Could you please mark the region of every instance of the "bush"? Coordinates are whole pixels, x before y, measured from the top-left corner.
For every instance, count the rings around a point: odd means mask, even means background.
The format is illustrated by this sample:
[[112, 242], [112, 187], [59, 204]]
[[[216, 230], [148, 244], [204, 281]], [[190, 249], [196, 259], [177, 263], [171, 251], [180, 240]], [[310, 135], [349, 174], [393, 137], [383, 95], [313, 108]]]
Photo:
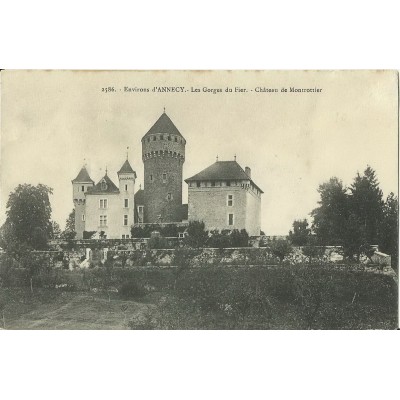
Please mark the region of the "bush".
[[229, 231], [225, 230], [224, 230], [220, 232], [218, 230], [214, 230], [210, 232], [211, 234], [207, 241], [207, 246], [213, 248], [226, 248], [231, 247], [231, 242], [229, 234]]
[[234, 229], [230, 234], [230, 247], [248, 247], [249, 236], [246, 230], [244, 229], [240, 230]]
[[279, 239], [271, 242], [270, 247], [271, 252], [274, 256], [278, 257], [281, 262], [285, 259], [284, 258], [291, 254], [293, 249], [292, 248], [291, 244], [286, 240]]
[[184, 244], [190, 247], [198, 248], [203, 247], [206, 242], [208, 237], [208, 233], [205, 229], [205, 224], [201, 221], [190, 221], [187, 230], [187, 235], [184, 239]]
[[147, 244], [149, 249], [166, 249], [170, 247], [168, 241], [168, 240], [163, 237], [155, 236], [156, 237], [152, 237], [149, 239]]
[[83, 231], [83, 239], [91, 239], [92, 237], [96, 232], [97, 231]]
[[129, 281], [122, 284], [118, 291], [121, 297], [126, 300], [131, 299], [136, 299], [144, 297], [146, 295], [146, 291], [143, 285], [136, 281]]

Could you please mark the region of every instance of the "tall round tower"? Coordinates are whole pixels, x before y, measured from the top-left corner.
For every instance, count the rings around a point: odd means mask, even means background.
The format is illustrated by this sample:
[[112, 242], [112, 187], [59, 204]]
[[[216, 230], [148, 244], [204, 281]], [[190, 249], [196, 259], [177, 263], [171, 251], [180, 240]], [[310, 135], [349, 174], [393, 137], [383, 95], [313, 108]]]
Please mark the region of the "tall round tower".
[[142, 139], [142, 157], [144, 165], [144, 223], [180, 222], [182, 219], [182, 182], [183, 164], [185, 160], [185, 149], [186, 141], [170, 119], [164, 111], [164, 112]]

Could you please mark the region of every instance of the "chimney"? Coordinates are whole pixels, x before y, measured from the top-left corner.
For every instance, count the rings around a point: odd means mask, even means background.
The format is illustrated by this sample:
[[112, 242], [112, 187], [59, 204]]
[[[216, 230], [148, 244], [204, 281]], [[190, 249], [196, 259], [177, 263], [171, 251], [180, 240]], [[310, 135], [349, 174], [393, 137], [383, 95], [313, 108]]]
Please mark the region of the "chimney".
[[250, 168], [246, 166], [245, 168], [245, 172], [247, 176], [251, 179], [251, 170]]

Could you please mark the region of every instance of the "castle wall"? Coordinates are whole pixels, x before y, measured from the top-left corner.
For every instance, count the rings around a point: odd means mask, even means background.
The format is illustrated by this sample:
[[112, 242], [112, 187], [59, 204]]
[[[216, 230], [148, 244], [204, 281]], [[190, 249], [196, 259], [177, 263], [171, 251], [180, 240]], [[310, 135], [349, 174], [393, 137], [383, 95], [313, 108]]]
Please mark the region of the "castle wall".
[[87, 183], [77, 182], [73, 184], [73, 199], [75, 211], [75, 223], [76, 239], [80, 239], [83, 238], [83, 232], [85, 229], [85, 221], [82, 217], [83, 214], [86, 219], [85, 196], [86, 191], [87, 192], [88, 188], [93, 186], [93, 183]]
[[[207, 230], [216, 229], [220, 230], [227, 229], [246, 229], [246, 191], [240, 186], [229, 186], [215, 187], [203, 186], [209, 183], [203, 182], [201, 187], [189, 187], [188, 201], [189, 207], [188, 215], [189, 221], [198, 220], [204, 222]], [[234, 213], [233, 225], [228, 225], [228, 214]], [[228, 195], [233, 195], [233, 205], [228, 207]]]
[[[86, 203], [86, 220], [85, 231], [95, 231], [97, 232], [104, 231], [108, 238], [113, 239], [117, 239], [122, 238], [122, 235], [130, 235], [131, 226], [134, 222], [133, 217], [133, 208], [134, 210], [133, 197], [129, 208], [124, 208], [124, 203], [125, 193], [119, 194], [99, 194], [87, 196]], [[100, 208], [99, 203], [100, 199], [108, 199], [108, 206], [106, 209]], [[107, 215], [107, 226], [101, 226], [100, 224], [100, 215]], [[128, 222], [127, 226], [124, 226], [124, 221], [123, 216], [128, 214]]]
[[85, 229], [85, 222], [82, 218], [86, 218], [86, 210], [85, 206], [84, 201], [79, 201], [75, 202], [75, 230], [76, 234], [75, 238], [78, 239], [82, 239], [83, 237], [83, 232]]
[[[182, 203], [183, 159], [165, 154], [167, 155], [162, 155], [154, 156], [144, 160], [144, 200], [145, 204], [144, 213], [144, 223], [163, 222], [179, 222], [181, 215], [180, 211]], [[163, 174], [166, 174], [166, 179], [163, 179]]]
[[246, 219], [245, 228], [250, 236], [259, 236], [261, 229], [261, 197], [252, 191], [248, 189], [246, 192], [246, 210], [245, 208], [246, 215]]

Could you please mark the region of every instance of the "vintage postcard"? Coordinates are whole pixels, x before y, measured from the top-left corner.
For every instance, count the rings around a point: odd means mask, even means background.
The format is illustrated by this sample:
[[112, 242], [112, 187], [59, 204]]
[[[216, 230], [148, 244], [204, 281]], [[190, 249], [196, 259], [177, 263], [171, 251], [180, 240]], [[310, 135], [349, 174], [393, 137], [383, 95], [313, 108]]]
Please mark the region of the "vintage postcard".
[[399, 72], [395, 71], [78, 71], [1, 70], [0, 329], [117, 329], [147, 330], [258, 329], [398, 329], [398, 186]]

